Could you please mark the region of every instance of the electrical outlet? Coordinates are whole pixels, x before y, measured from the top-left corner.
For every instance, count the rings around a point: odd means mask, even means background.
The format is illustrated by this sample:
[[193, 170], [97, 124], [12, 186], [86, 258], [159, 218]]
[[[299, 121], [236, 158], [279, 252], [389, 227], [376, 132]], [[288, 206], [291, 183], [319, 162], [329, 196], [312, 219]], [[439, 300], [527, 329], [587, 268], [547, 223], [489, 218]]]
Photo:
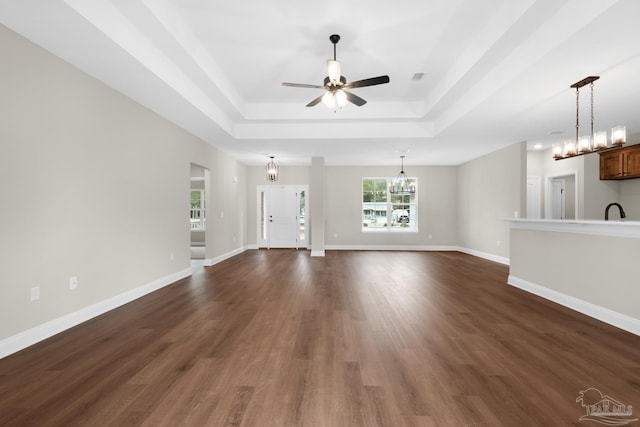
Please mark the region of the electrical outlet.
[[338, 239], [338, 233], [335, 233], [334, 235], [334, 239]]
[[501, 242], [499, 239], [497, 242], [497, 246], [500, 247], [501, 243]]
[[431, 238], [433, 237], [431, 233], [429, 233], [428, 236], [429, 239], [433, 239]]
[[30, 297], [32, 302], [38, 300], [40, 297], [40, 287], [36, 286], [37, 287], [32, 287], [30, 293]]
[[73, 276], [69, 278], [69, 289], [72, 290], [76, 289], [78, 285], [78, 278], [77, 276]]
[[170, 261], [173, 261], [175, 257], [173, 252], [171, 252], [169, 257]]
[[224, 218], [224, 213], [222, 210], [220, 213], [220, 217], [223, 218]]

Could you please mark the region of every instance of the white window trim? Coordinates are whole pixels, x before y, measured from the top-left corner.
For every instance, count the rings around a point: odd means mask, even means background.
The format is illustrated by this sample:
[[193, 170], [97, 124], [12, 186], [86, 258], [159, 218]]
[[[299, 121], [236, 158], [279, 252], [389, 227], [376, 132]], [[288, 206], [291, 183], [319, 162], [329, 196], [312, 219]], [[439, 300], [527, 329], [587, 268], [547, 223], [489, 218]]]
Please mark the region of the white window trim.
[[[361, 233], [380, 233], [384, 234], [393, 233], [410, 234], [419, 232], [418, 209], [418, 198], [419, 186], [418, 177], [406, 177], [412, 180], [416, 183], [416, 188], [413, 205], [415, 206], [415, 226], [411, 228], [392, 228], [390, 220], [393, 212], [391, 198], [392, 195], [389, 190], [389, 184], [397, 177], [362, 177], [360, 185], [360, 227]], [[387, 183], [387, 201], [385, 202], [387, 205], [387, 223], [384, 228], [369, 228], [363, 226], [362, 215], [362, 209], [365, 202], [362, 201], [363, 191], [363, 181], [366, 179], [380, 180], [384, 179]]]

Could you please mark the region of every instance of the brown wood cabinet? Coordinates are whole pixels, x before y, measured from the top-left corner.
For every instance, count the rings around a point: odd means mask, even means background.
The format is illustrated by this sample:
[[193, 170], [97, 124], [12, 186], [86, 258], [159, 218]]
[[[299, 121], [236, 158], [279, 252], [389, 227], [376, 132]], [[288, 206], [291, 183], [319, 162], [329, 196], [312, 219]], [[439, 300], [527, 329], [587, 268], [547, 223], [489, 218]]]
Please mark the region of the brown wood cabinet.
[[600, 154], [600, 179], [604, 180], [623, 179], [636, 178], [640, 177], [640, 144], [609, 150]]

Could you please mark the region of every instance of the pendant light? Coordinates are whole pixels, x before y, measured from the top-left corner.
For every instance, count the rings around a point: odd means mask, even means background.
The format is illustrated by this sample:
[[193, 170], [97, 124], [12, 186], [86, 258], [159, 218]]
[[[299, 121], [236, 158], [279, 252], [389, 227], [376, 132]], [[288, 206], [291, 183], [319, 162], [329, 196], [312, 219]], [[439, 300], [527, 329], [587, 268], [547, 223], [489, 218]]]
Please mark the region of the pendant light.
[[401, 157], [401, 170], [395, 179], [393, 179], [391, 185], [390, 183], [389, 192], [392, 194], [411, 194], [415, 193], [415, 182], [412, 181], [410, 182], [406, 175], [404, 171], [403, 161], [405, 156], [403, 155], [399, 157]]
[[269, 182], [276, 182], [278, 178], [278, 174], [279, 168], [277, 164], [275, 164], [273, 156], [270, 156], [270, 161], [266, 166], [267, 175], [266, 173], [267, 181]]
[[[625, 126], [617, 126], [612, 129], [611, 136], [611, 144], [608, 145], [607, 135], [606, 131], [594, 132], [594, 82], [600, 78], [599, 76], [589, 76], [569, 87], [576, 89], [576, 121], [575, 125], [576, 133], [575, 138], [565, 141], [564, 146], [558, 145], [553, 145], [553, 159], [559, 160], [586, 154], [596, 152], [608, 148], [622, 146], [626, 141], [626, 130]], [[590, 85], [590, 134], [580, 137], [579, 132], [580, 125], [579, 116], [579, 98], [580, 88]]]

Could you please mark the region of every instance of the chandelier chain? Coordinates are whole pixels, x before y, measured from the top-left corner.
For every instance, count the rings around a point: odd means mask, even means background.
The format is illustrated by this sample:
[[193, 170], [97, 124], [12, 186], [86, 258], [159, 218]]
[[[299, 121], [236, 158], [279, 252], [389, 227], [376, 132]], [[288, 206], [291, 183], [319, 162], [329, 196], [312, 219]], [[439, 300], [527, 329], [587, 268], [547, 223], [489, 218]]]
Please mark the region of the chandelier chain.
[[576, 88], [576, 126], [575, 124], [576, 132], [576, 136], [575, 140], [576, 144], [578, 143], [579, 135], [579, 88]]
[[590, 101], [591, 115], [590, 120], [591, 118], [591, 143], [593, 143], [594, 133], [594, 84], [592, 81], [590, 84], [590, 92], [591, 96]]

